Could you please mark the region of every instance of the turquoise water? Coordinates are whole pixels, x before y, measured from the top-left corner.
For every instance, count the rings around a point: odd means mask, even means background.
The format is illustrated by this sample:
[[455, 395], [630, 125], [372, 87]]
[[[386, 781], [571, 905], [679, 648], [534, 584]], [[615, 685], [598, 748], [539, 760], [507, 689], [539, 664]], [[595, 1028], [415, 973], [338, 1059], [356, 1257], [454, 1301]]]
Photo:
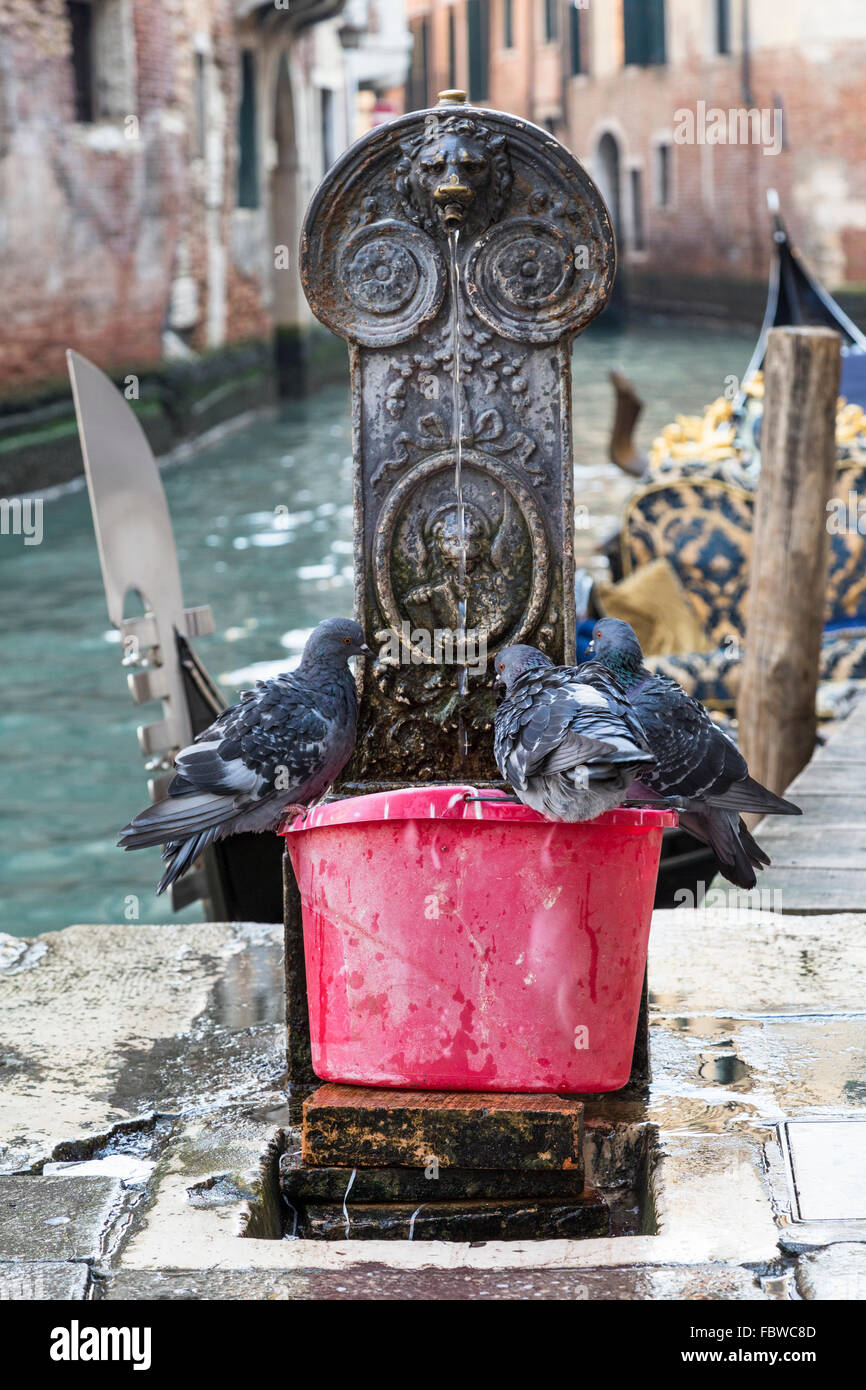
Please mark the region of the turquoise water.
[[[82, 489], [45, 501], [43, 543], [26, 547], [20, 537], [0, 535], [0, 586], [3, 632], [0, 668], [0, 931], [26, 936], [79, 922], [162, 921], [171, 915], [167, 902], [151, 893], [159, 871], [159, 850], [127, 854], [114, 847], [117, 830], [146, 802], [145, 775], [134, 728], [159, 717], [159, 705], [134, 707], [129, 698], [116, 635], [109, 627], [86, 492]], [[210, 602], [219, 632], [196, 643], [203, 660], [230, 698], [271, 663], [281, 666], [297, 656], [307, 630], [323, 617], [352, 612], [351, 440], [348, 395], [344, 388], [331, 388], [163, 471], [188, 606]], [[606, 373], [618, 365], [630, 375], [649, 404], [638, 435], [643, 448], [676, 411], [695, 412], [720, 392], [725, 375], [740, 373], [749, 356], [750, 336], [656, 325], [618, 334], [591, 332], [574, 349], [574, 423], [578, 499], [589, 507], [593, 537], [609, 530], [628, 483], [603, 460], [613, 403]], [[201, 915], [195, 904], [180, 916], [191, 921]], [[275, 507], [288, 509], [277, 525]]]

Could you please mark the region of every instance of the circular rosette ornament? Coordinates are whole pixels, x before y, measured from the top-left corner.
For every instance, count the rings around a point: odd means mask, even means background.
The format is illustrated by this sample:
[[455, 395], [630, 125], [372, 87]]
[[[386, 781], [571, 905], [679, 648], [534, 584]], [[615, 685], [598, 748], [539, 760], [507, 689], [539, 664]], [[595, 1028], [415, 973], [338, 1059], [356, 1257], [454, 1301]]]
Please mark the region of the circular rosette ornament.
[[578, 330], [595, 315], [603, 276], [589, 264], [588, 248], [573, 246], [563, 231], [552, 222], [524, 216], [496, 226], [480, 236], [470, 252], [466, 268], [466, 289], [476, 313], [495, 331], [513, 340], [539, 343], [554, 342], [565, 333]]
[[419, 325], [436, 314], [442, 302], [446, 276], [441, 256], [429, 235], [407, 222], [388, 220], [369, 224], [358, 229], [347, 238], [337, 259], [337, 282], [330, 305], [319, 303], [317, 313], [340, 335], [368, 346], [386, 346], [404, 341], [416, 333]]

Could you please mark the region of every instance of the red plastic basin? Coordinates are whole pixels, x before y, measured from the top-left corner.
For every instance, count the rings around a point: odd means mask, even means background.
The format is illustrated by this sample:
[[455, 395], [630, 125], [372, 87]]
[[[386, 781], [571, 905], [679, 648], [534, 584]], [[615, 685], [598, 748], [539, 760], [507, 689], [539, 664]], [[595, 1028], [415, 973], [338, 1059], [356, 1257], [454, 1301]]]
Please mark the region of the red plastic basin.
[[314, 1070], [326, 1081], [394, 1087], [518, 1092], [607, 1091], [624, 1086], [630, 1073], [663, 828], [676, 824], [676, 813], [664, 810], [617, 810], [581, 824], [553, 823], [521, 804], [478, 802], [473, 787], [437, 786], [350, 798], [321, 806], [283, 829], [301, 896]]

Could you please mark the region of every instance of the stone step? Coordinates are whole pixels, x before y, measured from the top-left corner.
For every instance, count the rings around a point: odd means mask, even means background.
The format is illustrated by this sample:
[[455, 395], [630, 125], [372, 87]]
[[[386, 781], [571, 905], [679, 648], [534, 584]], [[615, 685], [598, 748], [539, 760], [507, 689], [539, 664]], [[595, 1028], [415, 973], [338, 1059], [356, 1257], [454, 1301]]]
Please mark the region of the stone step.
[[582, 1146], [583, 1104], [578, 1100], [550, 1095], [409, 1091], [325, 1084], [303, 1103], [302, 1154], [304, 1165], [318, 1167], [405, 1167], [423, 1169], [435, 1158], [440, 1167], [509, 1170], [583, 1170]]
[[583, 1168], [526, 1170], [476, 1169], [437, 1166], [433, 1168], [304, 1166], [298, 1150], [282, 1156], [280, 1171], [281, 1189], [288, 1202], [341, 1202], [350, 1196], [353, 1203], [420, 1202], [479, 1199], [483, 1200], [522, 1199], [547, 1197], [570, 1198], [582, 1195], [584, 1187]]
[[609, 1234], [610, 1214], [606, 1201], [596, 1189], [587, 1189], [582, 1196], [574, 1198], [511, 1199], [491, 1201], [437, 1201], [425, 1203], [350, 1203], [345, 1206], [328, 1203], [306, 1203], [300, 1210], [297, 1234], [305, 1239], [343, 1240], [348, 1239], [441, 1240], [465, 1242], [474, 1240], [584, 1238]]

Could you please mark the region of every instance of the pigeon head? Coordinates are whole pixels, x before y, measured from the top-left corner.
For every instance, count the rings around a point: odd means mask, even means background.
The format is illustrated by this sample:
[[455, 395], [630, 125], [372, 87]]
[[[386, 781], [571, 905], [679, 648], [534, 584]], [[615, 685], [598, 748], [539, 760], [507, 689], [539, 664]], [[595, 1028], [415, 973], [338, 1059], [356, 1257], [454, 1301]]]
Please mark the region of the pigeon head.
[[641, 669], [643, 662], [643, 652], [633, 629], [626, 621], [610, 618], [604, 618], [595, 623], [591, 642], [588, 649], [589, 655], [597, 660], [616, 675], [623, 676], [636, 673]]
[[322, 622], [312, 632], [305, 645], [301, 665], [308, 668], [312, 665], [338, 665], [354, 656], [373, 656], [372, 652], [365, 642], [363, 630], [353, 619], [333, 618]]
[[526, 672], [534, 668], [551, 666], [552, 662], [544, 653], [531, 646], [518, 644], [508, 647], [497, 653], [494, 662], [496, 675], [495, 683], [505, 685], [506, 693], [510, 691], [515, 681]]

